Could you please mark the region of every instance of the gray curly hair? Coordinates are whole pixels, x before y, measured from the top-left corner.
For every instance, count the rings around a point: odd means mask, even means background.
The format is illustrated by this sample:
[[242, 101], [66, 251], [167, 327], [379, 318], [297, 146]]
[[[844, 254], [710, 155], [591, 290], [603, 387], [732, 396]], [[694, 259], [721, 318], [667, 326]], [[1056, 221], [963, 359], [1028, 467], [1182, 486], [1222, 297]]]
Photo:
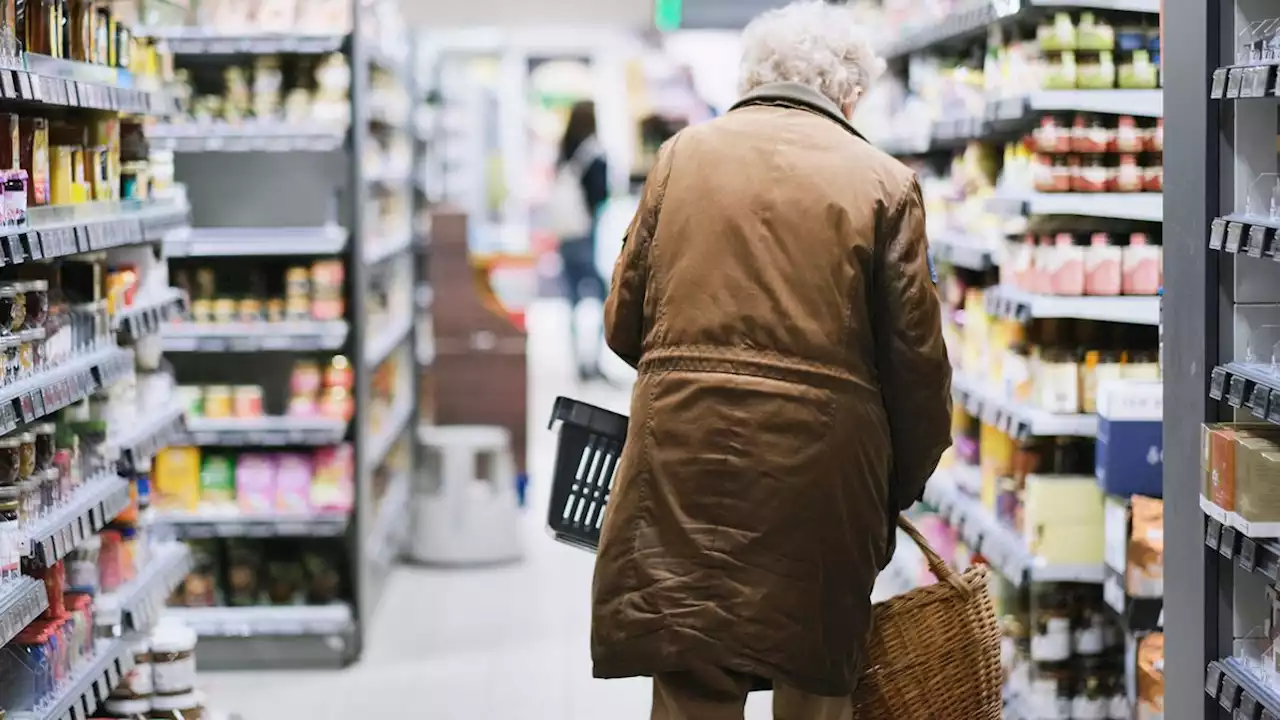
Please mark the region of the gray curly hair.
[[764, 84], [776, 82], [792, 82], [802, 84], [820, 92], [839, 106], [852, 102], [884, 72], [885, 61], [877, 56], [847, 8], [813, 0], [804, 0], [763, 13], [750, 22], [743, 31], [739, 89], [744, 94]]

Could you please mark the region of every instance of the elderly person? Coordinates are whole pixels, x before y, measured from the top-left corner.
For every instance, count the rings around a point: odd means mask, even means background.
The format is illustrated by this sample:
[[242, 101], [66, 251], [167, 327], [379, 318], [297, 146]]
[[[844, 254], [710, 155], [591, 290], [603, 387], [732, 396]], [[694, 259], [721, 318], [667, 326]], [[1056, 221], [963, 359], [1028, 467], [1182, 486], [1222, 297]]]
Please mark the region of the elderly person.
[[741, 720], [748, 691], [773, 685], [775, 717], [796, 720], [850, 719], [850, 699], [865, 660], [873, 582], [892, 554], [896, 516], [919, 498], [950, 438], [950, 371], [940, 327], [940, 306], [929, 267], [921, 191], [910, 170], [870, 145], [849, 121], [860, 97], [883, 68], [843, 8], [807, 1], [763, 14], [744, 30], [740, 101], [723, 117], [687, 128], [663, 145], [616, 265], [606, 309], [606, 338], [613, 351], [638, 368], [629, 428], [600, 544], [593, 590], [592, 650], [596, 677], [653, 676], [653, 718], [671, 720]]

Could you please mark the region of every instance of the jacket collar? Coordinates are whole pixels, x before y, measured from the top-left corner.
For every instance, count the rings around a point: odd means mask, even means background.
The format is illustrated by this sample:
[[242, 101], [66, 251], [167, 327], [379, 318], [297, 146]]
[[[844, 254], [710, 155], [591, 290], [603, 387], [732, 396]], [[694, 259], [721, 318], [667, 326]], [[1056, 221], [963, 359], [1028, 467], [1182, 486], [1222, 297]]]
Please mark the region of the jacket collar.
[[818, 91], [803, 84], [791, 82], [765, 83], [749, 92], [730, 108], [730, 111], [754, 105], [778, 105], [803, 109], [823, 115], [836, 122], [861, 139], [866, 140], [844, 116], [834, 102]]

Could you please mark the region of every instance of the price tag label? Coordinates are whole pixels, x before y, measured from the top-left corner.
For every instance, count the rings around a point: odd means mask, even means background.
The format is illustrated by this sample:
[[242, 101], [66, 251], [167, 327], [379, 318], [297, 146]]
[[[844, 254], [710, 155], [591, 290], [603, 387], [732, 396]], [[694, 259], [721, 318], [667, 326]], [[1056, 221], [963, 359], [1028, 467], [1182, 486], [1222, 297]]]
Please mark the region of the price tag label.
[[1244, 74], [1244, 68], [1231, 68], [1228, 72], [1228, 79], [1225, 97], [1229, 99], [1233, 99], [1239, 97]]
[[1205, 545], [1212, 549], [1217, 550], [1219, 546], [1222, 526], [1219, 522], [1211, 518], [1206, 518], [1206, 522]]
[[9, 234], [6, 238], [8, 261], [12, 263], [23, 263], [26, 259], [26, 255], [21, 235], [17, 234]]
[[1232, 526], [1224, 524], [1218, 546], [1219, 554], [1228, 559], [1232, 557], [1235, 551], [1235, 543], [1237, 535], [1236, 529]]
[[1211, 224], [1211, 230], [1209, 238], [1209, 248], [1216, 251], [1222, 248], [1226, 230], [1227, 222], [1224, 218], [1215, 218]]
[[1246, 536], [1241, 538], [1240, 549], [1238, 563], [1241, 568], [1247, 571], [1252, 572], [1256, 567], [1256, 558], [1257, 544], [1253, 539]]
[[1249, 406], [1251, 410], [1251, 414], [1260, 419], [1266, 419], [1268, 411], [1268, 402], [1270, 394], [1270, 390], [1266, 387], [1261, 385], [1255, 385], [1250, 396]]
[[1221, 691], [1218, 696], [1220, 708], [1230, 711], [1234, 709], [1239, 690], [1237, 683], [1229, 676], [1223, 675]]
[[1104, 583], [1103, 592], [1104, 600], [1113, 610], [1122, 615], [1125, 613], [1125, 594], [1117, 577], [1113, 575], [1109, 575]]
[[1219, 68], [1213, 71], [1210, 92], [1211, 99], [1220, 99], [1224, 97], [1228, 76], [1228, 68]]
[[1226, 240], [1223, 248], [1229, 253], [1237, 253], [1239, 249], [1244, 229], [1244, 224], [1237, 222], [1231, 222], [1228, 226]]
[[1266, 242], [1268, 235], [1268, 228], [1264, 226], [1256, 225], [1250, 227], [1247, 255], [1256, 259], [1263, 257], [1266, 246]]
[[0, 72], [0, 95], [7, 99], [19, 99], [18, 91], [14, 77], [14, 73], [8, 70], [4, 70]]
[[1258, 714], [1259, 707], [1255, 697], [1246, 692], [1241, 695], [1239, 706], [1234, 716], [1234, 720], [1253, 720]]
[[1246, 389], [1248, 382], [1245, 377], [1237, 376], [1232, 376], [1228, 384], [1228, 389], [1227, 398], [1228, 404], [1235, 408], [1239, 408], [1243, 406]]

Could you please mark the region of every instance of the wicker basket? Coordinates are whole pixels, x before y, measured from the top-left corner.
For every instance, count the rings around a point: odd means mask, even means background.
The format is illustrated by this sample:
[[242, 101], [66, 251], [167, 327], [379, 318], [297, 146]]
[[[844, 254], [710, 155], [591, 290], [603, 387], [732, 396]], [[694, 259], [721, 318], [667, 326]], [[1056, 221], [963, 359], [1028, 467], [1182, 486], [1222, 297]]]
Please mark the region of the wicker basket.
[[973, 567], [960, 574], [949, 567], [907, 519], [899, 518], [899, 525], [920, 548], [939, 582], [900, 595], [873, 606], [873, 629], [868, 644], [868, 660], [852, 698], [856, 720], [1000, 720], [1002, 711], [1001, 633], [988, 591], [988, 573], [985, 567]]

